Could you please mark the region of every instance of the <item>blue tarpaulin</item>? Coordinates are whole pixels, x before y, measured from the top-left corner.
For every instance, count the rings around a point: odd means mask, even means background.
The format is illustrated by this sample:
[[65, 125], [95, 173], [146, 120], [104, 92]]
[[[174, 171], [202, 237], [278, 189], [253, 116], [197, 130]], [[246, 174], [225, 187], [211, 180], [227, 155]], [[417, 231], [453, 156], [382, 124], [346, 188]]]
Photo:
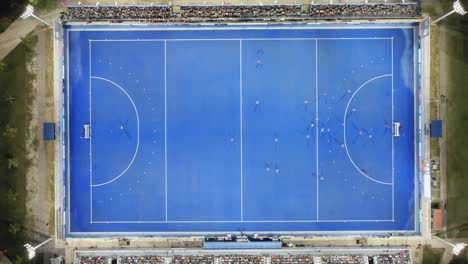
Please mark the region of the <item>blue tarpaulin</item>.
[[49, 141], [50, 140], [55, 140], [55, 123], [43, 123], [43, 140]]
[[433, 120], [431, 121], [430, 130], [430, 136], [433, 138], [441, 138], [442, 136], [442, 120]]

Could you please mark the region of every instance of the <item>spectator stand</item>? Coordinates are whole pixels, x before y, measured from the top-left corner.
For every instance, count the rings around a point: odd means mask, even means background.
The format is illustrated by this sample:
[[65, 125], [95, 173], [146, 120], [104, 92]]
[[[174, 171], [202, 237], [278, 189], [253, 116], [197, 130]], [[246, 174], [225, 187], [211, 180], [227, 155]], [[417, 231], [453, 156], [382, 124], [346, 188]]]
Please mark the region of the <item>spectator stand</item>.
[[421, 11], [420, 2], [410, 2], [406, 3], [347, 3], [325, 4], [280, 4], [258, 5], [138, 5], [121, 6], [117, 5], [76, 5], [68, 6], [65, 12], [61, 14], [62, 23], [77, 22], [108, 22], [112, 23], [123, 22], [140, 22], [151, 23], [174, 22], [185, 23], [208, 22], [244, 22], [267, 21], [277, 22], [288, 21], [296, 21], [350, 19], [408, 19], [421, 17]]
[[326, 248], [279, 249], [271, 250], [212, 250], [190, 249], [158, 249], [108, 250], [92, 250], [76, 251], [74, 264], [128, 264], [132, 263], [151, 264], [248, 264], [301, 264], [324, 263], [389, 263], [408, 264], [412, 263], [411, 252], [408, 248], [331, 248]]

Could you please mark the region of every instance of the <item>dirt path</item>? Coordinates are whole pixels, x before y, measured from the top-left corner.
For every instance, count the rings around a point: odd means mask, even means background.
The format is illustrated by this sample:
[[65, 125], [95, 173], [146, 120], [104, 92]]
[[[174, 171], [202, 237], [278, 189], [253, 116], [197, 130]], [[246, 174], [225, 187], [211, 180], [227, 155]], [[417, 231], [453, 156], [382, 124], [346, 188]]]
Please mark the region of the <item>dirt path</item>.
[[[47, 76], [48, 63], [50, 65], [52, 53], [49, 51], [52, 35], [45, 26], [35, 31], [37, 38], [36, 53], [33, 71], [36, 75], [36, 79], [34, 83], [34, 99], [31, 106], [32, 118], [30, 125], [30, 134], [36, 136], [36, 143], [34, 147], [29, 147], [29, 153], [32, 164], [31, 168], [27, 176], [28, 200], [27, 204], [31, 228], [36, 232], [30, 234], [30, 238], [39, 243], [54, 235], [48, 231], [51, 230], [50, 213], [54, 208], [50, 195], [54, 191], [51, 187], [51, 179], [53, 182], [53, 167], [48, 160], [52, 158], [51, 153], [47, 149], [54, 146], [54, 142], [47, 142], [42, 140], [43, 136], [43, 122], [54, 122], [53, 107], [54, 96], [47, 91], [51, 89], [51, 76]], [[43, 253], [44, 263], [48, 263], [50, 259], [56, 251], [53, 243], [48, 243], [38, 251]], [[28, 141], [35, 141], [31, 136]]]
[[36, 109], [32, 110], [36, 113], [38, 124], [37, 132], [39, 136], [38, 155], [38, 164], [37, 162], [38, 169], [36, 177], [37, 177], [37, 197], [36, 228], [40, 233], [48, 234], [48, 211], [49, 209], [47, 203], [48, 199], [47, 195], [48, 191], [47, 179], [46, 158], [45, 143], [42, 139], [43, 135], [42, 130], [42, 123], [46, 121], [46, 97], [45, 93], [46, 87], [46, 81], [45, 70], [47, 61], [46, 54], [46, 39], [47, 35], [45, 31], [41, 30], [38, 34], [37, 53], [37, 78]]
[[47, 193], [48, 189], [46, 177], [46, 169], [44, 145], [42, 139], [42, 122], [44, 121], [45, 101], [45, 94], [44, 92], [46, 83], [45, 76], [45, 67], [47, 58], [45, 52], [46, 34], [42, 29], [36, 33], [37, 37], [37, 43], [35, 49], [35, 56], [31, 58], [29, 65], [29, 69], [36, 77], [32, 84], [33, 95], [30, 107], [31, 115], [31, 120], [28, 126], [28, 136], [27, 140], [28, 152], [28, 158], [31, 162], [31, 165], [27, 172], [26, 179], [26, 187], [28, 192], [26, 204], [27, 212], [27, 223], [28, 227], [31, 231], [29, 234], [29, 238], [36, 242], [40, 242], [49, 237], [48, 230], [48, 221], [47, 217], [48, 209], [45, 203], [47, 203]]

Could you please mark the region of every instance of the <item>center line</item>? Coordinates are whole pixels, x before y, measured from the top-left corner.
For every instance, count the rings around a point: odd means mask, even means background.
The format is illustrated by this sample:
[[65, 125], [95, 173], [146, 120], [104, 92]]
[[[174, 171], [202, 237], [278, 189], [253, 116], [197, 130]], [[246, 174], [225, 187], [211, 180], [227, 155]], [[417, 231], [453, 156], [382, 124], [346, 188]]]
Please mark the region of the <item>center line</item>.
[[242, 82], [242, 40], [240, 40], [239, 43], [240, 44], [239, 49], [239, 55], [240, 67], [239, 65], [240, 73], [240, 195], [241, 217], [241, 221], [243, 221], [243, 112], [242, 89], [243, 91]]

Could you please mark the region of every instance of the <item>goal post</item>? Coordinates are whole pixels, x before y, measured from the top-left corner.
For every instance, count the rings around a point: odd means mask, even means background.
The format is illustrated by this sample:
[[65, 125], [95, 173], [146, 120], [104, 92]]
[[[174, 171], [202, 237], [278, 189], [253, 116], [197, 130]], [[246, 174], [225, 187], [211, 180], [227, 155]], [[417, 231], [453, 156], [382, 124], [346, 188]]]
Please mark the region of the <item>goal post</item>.
[[400, 135], [400, 122], [394, 122], [393, 125], [393, 134], [395, 137], [399, 137]]
[[90, 126], [90, 124], [85, 124], [84, 127], [84, 137], [85, 139], [89, 139], [91, 135]]

